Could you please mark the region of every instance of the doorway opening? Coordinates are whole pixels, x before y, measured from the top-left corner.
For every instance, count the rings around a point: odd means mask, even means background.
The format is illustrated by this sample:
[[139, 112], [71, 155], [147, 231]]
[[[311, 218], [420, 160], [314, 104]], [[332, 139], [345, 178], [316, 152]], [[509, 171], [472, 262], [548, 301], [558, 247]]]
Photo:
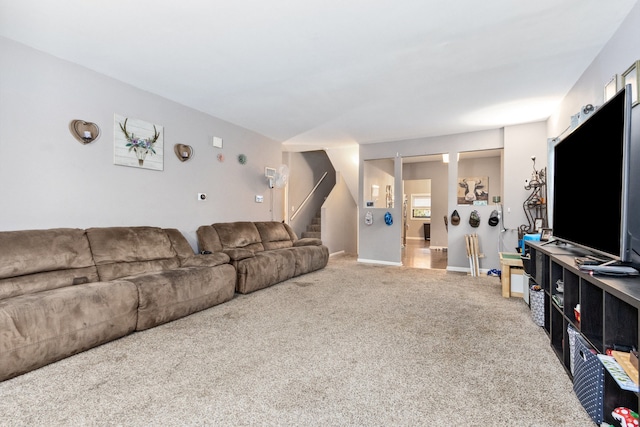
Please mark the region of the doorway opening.
[[446, 269], [448, 262], [448, 246], [447, 226], [444, 220], [447, 211], [448, 197], [447, 185], [448, 179], [448, 165], [442, 162], [442, 155], [406, 157], [402, 159], [403, 197], [401, 246], [402, 246], [401, 260], [403, 266], [430, 269]]

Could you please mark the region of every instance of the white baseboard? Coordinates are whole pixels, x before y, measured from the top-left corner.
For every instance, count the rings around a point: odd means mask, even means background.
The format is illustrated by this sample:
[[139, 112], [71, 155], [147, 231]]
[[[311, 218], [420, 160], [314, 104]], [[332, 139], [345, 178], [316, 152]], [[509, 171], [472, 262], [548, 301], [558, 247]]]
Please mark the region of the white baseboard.
[[[456, 272], [460, 272], [464, 273], [471, 274], [471, 269], [466, 267], [459, 267], [447, 266], [446, 270], [449, 271]], [[479, 272], [482, 276], [487, 274], [489, 270], [487, 269], [480, 269]]]
[[332, 257], [333, 256], [345, 254], [345, 251], [343, 250], [336, 252], [330, 254], [329, 257]]
[[377, 264], [391, 266], [402, 266], [402, 263], [398, 263], [385, 261], [376, 260], [364, 259], [359, 258], [358, 257], [357, 262], [372, 264]]

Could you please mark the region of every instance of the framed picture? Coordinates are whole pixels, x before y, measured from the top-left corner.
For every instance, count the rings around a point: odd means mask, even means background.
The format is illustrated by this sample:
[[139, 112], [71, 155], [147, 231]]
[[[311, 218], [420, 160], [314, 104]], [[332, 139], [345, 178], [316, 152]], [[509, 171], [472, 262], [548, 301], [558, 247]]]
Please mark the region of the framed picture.
[[544, 219], [542, 218], [536, 218], [535, 220], [534, 227], [535, 231], [540, 232], [543, 230], [544, 224]]
[[629, 67], [622, 75], [622, 81], [623, 87], [630, 83], [632, 91], [632, 105], [636, 105], [639, 101], [640, 97], [638, 96], [640, 88], [638, 82], [638, 74], [640, 66], [640, 61], [637, 61]]
[[477, 177], [470, 177], [458, 178], [457, 199], [457, 204], [462, 205], [486, 205], [489, 197], [489, 189], [488, 176]]
[[543, 241], [549, 241], [552, 235], [552, 229], [550, 228], [543, 228], [541, 234], [540, 240]]
[[114, 116], [114, 164], [138, 168], [162, 171], [163, 169], [164, 144], [163, 137], [163, 127], [157, 124], [150, 123], [139, 119], [131, 118], [116, 114]]
[[604, 89], [604, 100], [605, 102], [610, 99], [617, 93], [618, 89], [618, 75], [616, 74], [605, 84]]

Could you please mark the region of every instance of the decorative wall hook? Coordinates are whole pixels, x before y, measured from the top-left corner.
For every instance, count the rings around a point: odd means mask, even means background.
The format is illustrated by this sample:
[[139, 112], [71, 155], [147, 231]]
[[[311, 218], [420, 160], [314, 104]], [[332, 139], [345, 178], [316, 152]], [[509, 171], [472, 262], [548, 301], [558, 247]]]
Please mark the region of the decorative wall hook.
[[98, 139], [100, 135], [100, 128], [94, 123], [81, 120], [72, 120], [69, 125], [70, 132], [81, 144], [85, 145], [90, 143]]
[[183, 162], [188, 160], [192, 158], [194, 152], [193, 148], [189, 145], [181, 144], [175, 144], [174, 147], [174, 151], [179, 160]]

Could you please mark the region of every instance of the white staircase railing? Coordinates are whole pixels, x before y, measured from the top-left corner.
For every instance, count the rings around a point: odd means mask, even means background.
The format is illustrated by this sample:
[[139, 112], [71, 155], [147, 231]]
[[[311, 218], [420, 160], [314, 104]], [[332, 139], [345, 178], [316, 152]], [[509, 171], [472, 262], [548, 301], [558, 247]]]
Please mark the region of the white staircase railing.
[[298, 208], [293, 214], [290, 219], [290, 220], [294, 220], [297, 215], [303, 208], [325, 178], [329, 172], [325, 172], [312, 189], [303, 201]]

